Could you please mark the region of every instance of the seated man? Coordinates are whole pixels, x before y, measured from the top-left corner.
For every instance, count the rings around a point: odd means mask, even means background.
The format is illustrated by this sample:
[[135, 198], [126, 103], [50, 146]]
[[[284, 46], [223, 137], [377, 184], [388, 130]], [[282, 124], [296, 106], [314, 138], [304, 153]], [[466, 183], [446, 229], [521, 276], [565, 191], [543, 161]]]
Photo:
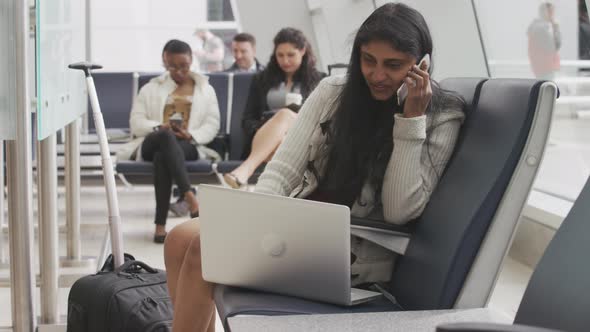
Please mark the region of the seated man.
[[264, 69], [264, 66], [260, 63], [256, 57], [256, 41], [254, 36], [248, 33], [240, 33], [235, 35], [232, 42], [232, 51], [235, 61], [230, 68], [227, 69], [226, 72], [258, 72]]

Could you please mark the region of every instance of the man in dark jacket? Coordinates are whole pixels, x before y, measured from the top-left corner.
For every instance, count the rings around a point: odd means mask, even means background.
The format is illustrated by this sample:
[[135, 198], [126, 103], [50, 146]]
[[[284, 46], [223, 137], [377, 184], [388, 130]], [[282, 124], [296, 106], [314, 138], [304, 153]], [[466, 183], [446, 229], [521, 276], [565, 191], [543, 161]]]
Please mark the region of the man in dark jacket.
[[230, 68], [227, 69], [226, 72], [257, 72], [263, 70], [264, 66], [259, 63], [255, 56], [256, 50], [256, 41], [253, 35], [246, 33], [240, 33], [235, 35], [232, 42], [232, 51], [235, 61]]

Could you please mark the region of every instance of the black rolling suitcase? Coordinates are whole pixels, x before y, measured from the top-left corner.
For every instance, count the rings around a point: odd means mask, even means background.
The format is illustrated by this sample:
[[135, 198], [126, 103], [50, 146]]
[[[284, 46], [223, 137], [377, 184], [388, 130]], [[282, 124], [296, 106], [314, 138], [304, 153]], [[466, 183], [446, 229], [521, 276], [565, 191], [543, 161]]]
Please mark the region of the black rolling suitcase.
[[70, 291], [68, 300], [67, 332], [158, 332], [171, 331], [172, 321], [172, 305], [167, 289], [165, 272], [155, 269], [127, 254], [123, 255], [122, 236], [113, 168], [103, 120], [90, 70], [102, 67], [88, 63], [76, 63], [68, 67], [84, 71], [100, 146], [109, 211], [109, 225], [112, 248], [112, 253], [103, 266], [96, 274], [84, 277], [75, 282]]

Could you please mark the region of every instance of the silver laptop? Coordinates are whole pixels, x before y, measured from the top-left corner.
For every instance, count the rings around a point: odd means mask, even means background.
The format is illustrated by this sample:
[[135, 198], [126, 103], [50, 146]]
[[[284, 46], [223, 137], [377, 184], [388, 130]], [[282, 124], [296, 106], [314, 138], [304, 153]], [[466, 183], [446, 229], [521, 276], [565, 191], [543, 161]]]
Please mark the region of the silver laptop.
[[199, 185], [202, 263], [203, 279], [216, 283], [262, 290], [340, 305], [353, 305], [366, 302], [380, 296], [380, 293], [350, 288], [350, 209], [345, 206], [237, 190], [208, 185]]

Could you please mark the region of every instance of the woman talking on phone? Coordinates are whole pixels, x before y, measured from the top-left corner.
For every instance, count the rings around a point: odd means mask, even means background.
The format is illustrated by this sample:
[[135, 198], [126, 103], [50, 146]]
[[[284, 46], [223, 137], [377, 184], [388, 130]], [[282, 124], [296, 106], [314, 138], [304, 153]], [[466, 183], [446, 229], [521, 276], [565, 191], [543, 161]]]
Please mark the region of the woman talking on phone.
[[163, 243], [166, 236], [165, 227], [169, 208], [172, 183], [176, 183], [181, 195], [188, 204], [191, 217], [198, 216], [198, 205], [195, 195], [190, 189], [190, 184], [184, 161], [211, 158], [215, 156], [215, 152], [205, 147], [217, 135], [220, 125], [220, 115], [216, 95], [207, 78], [190, 70], [192, 63], [192, 51], [187, 43], [177, 40], [172, 40], [167, 43], [163, 53], [163, 58], [167, 73], [153, 79], [141, 89], [134, 103], [130, 117], [131, 134], [136, 138], [118, 153], [118, 159], [144, 160], [153, 162], [156, 203], [155, 223], [156, 227], [154, 238], [155, 243]]
[[[450, 92], [442, 90], [430, 77], [430, 69], [426, 60], [419, 66], [420, 60], [432, 54], [433, 45], [427, 24], [420, 13], [404, 4], [390, 3], [375, 10], [360, 27], [355, 37], [347, 75], [324, 79], [309, 97], [301, 109], [297, 120], [260, 177], [255, 190], [264, 193], [302, 198], [347, 205], [354, 216], [379, 219], [386, 223], [406, 224], [421, 214], [438, 182], [453, 151], [463, 118], [463, 101]], [[169, 288], [173, 300], [175, 313], [173, 324], [174, 331], [205, 331], [214, 327], [212, 293], [213, 285], [203, 280], [201, 270], [199, 223], [185, 223], [172, 230], [165, 247], [165, 254]], [[395, 256], [381, 247], [358, 238], [352, 238], [352, 285], [389, 281]], [[406, 83], [407, 96], [398, 100], [397, 95], [402, 85]]]

